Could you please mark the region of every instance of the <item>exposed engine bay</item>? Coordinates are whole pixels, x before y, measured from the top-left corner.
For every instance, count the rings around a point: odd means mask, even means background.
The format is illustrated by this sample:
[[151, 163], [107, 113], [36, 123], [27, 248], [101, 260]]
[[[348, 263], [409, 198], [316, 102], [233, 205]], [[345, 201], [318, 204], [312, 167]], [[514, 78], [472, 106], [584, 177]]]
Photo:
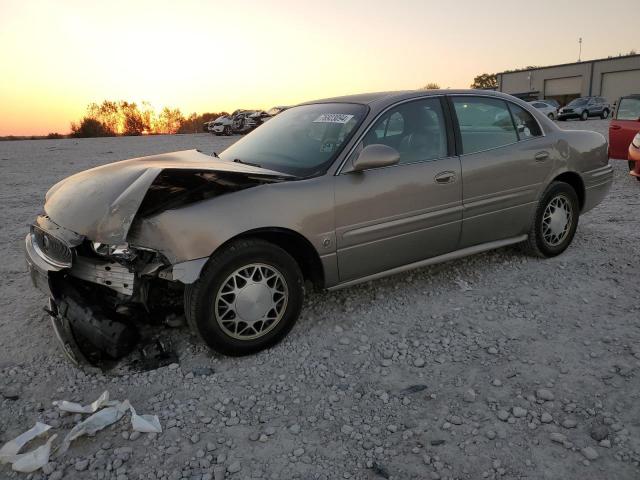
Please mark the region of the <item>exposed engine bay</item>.
[[[34, 284], [50, 295], [50, 303], [46, 310], [51, 317], [55, 332], [67, 355], [77, 364], [106, 365], [128, 354], [142, 341], [144, 348], [156, 340], [142, 338], [145, 328], [161, 325], [169, 318], [184, 315], [183, 296], [185, 283], [192, 283], [208, 258], [194, 259], [192, 266], [176, 266], [159, 250], [128, 243], [127, 235], [135, 230], [139, 222], [162, 212], [241, 190], [284, 180], [288, 176], [252, 171], [256, 169], [242, 165], [220, 168], [195, 168], [192, 150], [184, 168], [177, 164], [162, 168], [149, 174], [149, 165], [137, 164], [142, 167], [131, 185], [122, 184], [119, 191], [107, 192], [95, 178], [86, 179], [80, 174], [78, 185], [57, 185], [47, 194], [46, 215], [39, 216], [26, 239], [27, 261]], [[100, 218], [100, 208], [73, 212], [67, 197], [84, 194], [91, 209], [96, 196], [111, 202], [107, 210], [110, 214], [107, 222]], [[189, 276], [173, 272], [174, 268], [193, 268]], [[79, 225], [83, 220], [86, 225], [79, 233], [69, 228], [67, 224]], [[139, 185], [140, 180], [155, 173], [154, 179], [147, 185]], [[58, 211], [63, 212], [60, 216], [67, 225], [58, 224], [54, 216]], [[103, 237], [117, 239], [117, 243], [102, 241]], [[84, 232], [96, 232], [98, 239], [92, 238]], [[95, 189], [94, 196], [90, 196], [89, 186]], [[212, 158], [197, 152], [209, 162]], [[73, 205], [83, 205], [75, 199]], [[61, 183], [72, 181], [73, 176]]]

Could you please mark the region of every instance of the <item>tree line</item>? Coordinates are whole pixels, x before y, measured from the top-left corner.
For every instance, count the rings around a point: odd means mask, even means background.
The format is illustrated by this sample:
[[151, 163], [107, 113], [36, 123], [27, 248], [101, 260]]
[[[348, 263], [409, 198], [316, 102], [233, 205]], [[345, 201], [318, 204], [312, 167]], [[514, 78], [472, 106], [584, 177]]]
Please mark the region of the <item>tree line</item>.
[[147, 102], [143, 102], [139, 105], [134, 102], [105, 100], [101, 104], [93, 103], [89, 104], [85, 114], [79, 121], [71, 123], [71, 137], [80, 138], [120, 136], [133, 136], [147, 134], [161, 134], [194, 133], [202, 130], [202, 124], [223, 115], [229, 115], [225, 112], [208, 112], [201, 114], [192, 113], [186, 117], [178, 108], [165, 107], [158, 112]]

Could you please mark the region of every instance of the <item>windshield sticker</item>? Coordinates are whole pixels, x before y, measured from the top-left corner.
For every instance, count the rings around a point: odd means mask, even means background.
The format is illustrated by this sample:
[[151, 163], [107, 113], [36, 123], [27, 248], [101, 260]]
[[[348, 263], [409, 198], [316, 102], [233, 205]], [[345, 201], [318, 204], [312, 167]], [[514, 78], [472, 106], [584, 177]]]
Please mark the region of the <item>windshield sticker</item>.
[[320, 115], [317, 119], [312, 122], [315, 123], [334, 123], [345, 124], [354, 117], [354, 115], [348, 114], [332, 114], [326, 113]]

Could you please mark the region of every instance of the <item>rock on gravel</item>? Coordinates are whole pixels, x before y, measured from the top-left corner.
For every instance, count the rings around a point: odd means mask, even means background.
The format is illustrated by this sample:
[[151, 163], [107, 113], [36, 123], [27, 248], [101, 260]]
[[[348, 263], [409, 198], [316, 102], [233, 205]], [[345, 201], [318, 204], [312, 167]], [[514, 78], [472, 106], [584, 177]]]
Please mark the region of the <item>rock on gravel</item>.
[[592, 461], [598, 458], [599, 456], [598, 452], [592, 447], [585, 447], [581, 449], [581, 451], [582, 455], [587, 459], [591, 461]]

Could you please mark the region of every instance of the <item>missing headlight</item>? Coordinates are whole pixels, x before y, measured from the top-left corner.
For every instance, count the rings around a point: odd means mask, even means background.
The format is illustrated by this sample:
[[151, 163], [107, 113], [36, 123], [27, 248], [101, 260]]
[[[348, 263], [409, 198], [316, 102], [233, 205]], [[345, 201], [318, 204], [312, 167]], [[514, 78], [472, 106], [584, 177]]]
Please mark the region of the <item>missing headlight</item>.
[[91, 247], [94, 252], [98, 255], [107, 257], [116, 256], [129, 257], [133, 255], [133, 252], [129, 248], [128, 244], [118, 245], [111, 245], [103, 243], [97, 242], [91, 242]]

